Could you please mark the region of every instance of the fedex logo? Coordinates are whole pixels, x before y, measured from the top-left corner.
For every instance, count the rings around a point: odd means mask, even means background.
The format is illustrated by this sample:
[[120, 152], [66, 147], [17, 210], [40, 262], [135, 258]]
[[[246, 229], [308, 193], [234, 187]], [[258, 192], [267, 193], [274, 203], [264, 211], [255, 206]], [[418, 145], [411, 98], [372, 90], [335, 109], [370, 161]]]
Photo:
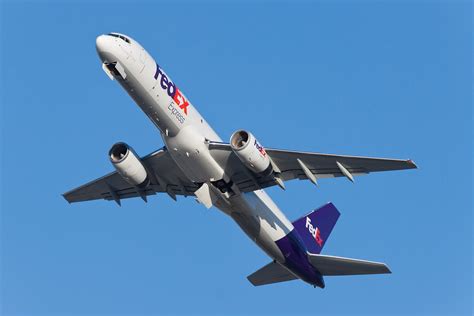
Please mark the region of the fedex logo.
[[266, 155], [266, 152], [263, 146], [261, 145], [260, 144], [257, 140], [255, 140], [254, 145], [263, 157], [267, 156]]
[[311, 219], [308, 217], [306, 217], [306, 223], [305, 227], [307, 228], [309, 232], [313, 237], [318, 245], [322, 248], [323, 240], [320, 235], [320, 229], [319, 231], [318, 227], [314, 227], [311, 222]]
[[174, 101], [183, 112], [187, 115], [188, 111], [187, 107], [189, 106], [189, 101], [184, 97], [180, 91], [176, 86], [167, 76], [161, 69], [157, 63], [156, 65], [157, 69], [154, 75], [154, 78], [159, 81], [160, 85], [163, 90], [167, 91], [167, 93]]

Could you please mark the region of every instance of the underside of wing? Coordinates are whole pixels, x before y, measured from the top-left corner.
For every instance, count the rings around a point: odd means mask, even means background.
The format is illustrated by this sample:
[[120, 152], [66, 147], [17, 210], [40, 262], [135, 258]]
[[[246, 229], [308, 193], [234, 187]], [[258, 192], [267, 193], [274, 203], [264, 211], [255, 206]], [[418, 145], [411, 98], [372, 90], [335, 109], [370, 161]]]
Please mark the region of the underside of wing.
[[140, 197], [146, 200], [146, 196], [153, 195], [160, 192], [166, 193], [176, 200], [176, 195], [192, 195], [198, 188], [195, 184], [189, 181], [179, 168], [178, 168], [166, 149], [167, 148], [163, 148], [141, 158], [142, 163], [147, 171], [150, 180], [150, 184], [144, 188], [139, 188], [131, 185], [117, 172], [113, 172], [63, 194], [64, 198], [70, 203], [84, 201], [102, 199], [109, 200], [113, 200], [120, 204], [121, 199], [136, 197]]
[[368, 174], [374, 172], [400, 170], [417, 168], [413, 161], [409, 160], [393, 159], [366, 157], [339, 155], [316, 153], [292, 151], [273, 149], [266, 149], [267, 153], [272, 157], [273, 161], [288, 173], [291, 172], [299, 178], [306, 177], [298, 160], [299, 160], [318, 178], [322, 178], [346, 176], [343, 171], [347, 171], [352, 175]]
[[252, 173], [240, 160], [235, 154], [228, 143], [212, 142], [210, 144], [211, 154], [221, 163], [226, 166], [226, 170], [230, 175], [232, 180], [239, 188], [243, 192], [248, 192], [279, 184], [277, 180], [288, 181], [294, 179], [308, 179], [315, 183], [321, 178], [346, 177], [354, 182], [354, 177], [374, 172], [409, 169], [417, 168], [413, 161], [409, 160], [362, 157], [326, 154], [294, 151], [275, 149], [265, 149], [273, 164], [277, 171], [272, 174], [262, 175]]

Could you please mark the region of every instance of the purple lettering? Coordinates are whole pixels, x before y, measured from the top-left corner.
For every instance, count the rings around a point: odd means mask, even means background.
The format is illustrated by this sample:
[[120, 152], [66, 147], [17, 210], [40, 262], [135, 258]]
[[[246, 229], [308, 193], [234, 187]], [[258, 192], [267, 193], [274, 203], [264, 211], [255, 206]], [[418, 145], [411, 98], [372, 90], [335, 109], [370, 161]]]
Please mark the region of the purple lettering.
[[174, 98], [176, 91], [176, 87], [173, 82], [169, 81], [168, 84], [168, 91], [167, 91], [169, 96], [173, 98]]
[[156, 70], [154, 77], [156, 79], [158, 78], [161, 73], [162, 75], [162, 72], [158, 64], [156, 64], [157, 69]]
[[160, 83], [162, 88], [165, 90], [169, 89], [168, 88], [168, 78], [163, 74], [162, 74]]

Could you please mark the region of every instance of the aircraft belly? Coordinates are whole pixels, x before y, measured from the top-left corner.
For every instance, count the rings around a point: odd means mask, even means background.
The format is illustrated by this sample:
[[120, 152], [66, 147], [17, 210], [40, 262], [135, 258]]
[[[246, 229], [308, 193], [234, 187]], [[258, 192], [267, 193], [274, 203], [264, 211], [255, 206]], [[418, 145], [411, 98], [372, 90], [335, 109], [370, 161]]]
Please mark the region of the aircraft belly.
[[201, 133], [192, 126], [183, 127], [175, 137], [163, 137], [171, 156], [191, 181], [200, 183], [221, 180], [224, 176], [224, 170], [215, 160], [210, 154], [209, 150]]
[[[263, 250], [272, 258], [280, 262], [284, 262], [284, 257], [278, 246], [275, 242], [288, 234], [293, 228], [292, 224], [285, 217], [267, 194], [262, 190], [253, 192], [245, 193], [229, 198], [231, 211], [230, 215], [250, 238]], [[227, 213], [229, 210], [222, 210]]]

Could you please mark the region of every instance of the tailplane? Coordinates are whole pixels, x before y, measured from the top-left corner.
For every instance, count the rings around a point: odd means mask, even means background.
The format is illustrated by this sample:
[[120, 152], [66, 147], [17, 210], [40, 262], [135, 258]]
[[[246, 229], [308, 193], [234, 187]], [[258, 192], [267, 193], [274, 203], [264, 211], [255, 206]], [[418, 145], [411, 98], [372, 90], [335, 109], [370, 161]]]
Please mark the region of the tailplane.
[[298, 279], [298, 278], [291, 273], [279, 263], [275, 261], [273, 261], [247, 277], [247, 278], [254, 286], [258, 286], [263, 285], [288, 281]]
[[340, 215], [340, 213], [332, 203], [327, 203], [327, 204], [315, 210], [293, 222], [295, 229], [300, 236], [308, 252], [315, 254], [319, 254], [324, 246], [325, 243], [337, 221]]
[[386, 274], [391, 273], [386, 264], [382, 263], [362, 260], [356, 259], [332, 256], [316, 254], [308, 254], [309, 262], [324, 276], [353, 275], [376, 274]]
[[[249, 276], [248, 279], [252, 284], [256, 286], [288, 281], [300, 278], [315, 286], [324, 287], [322, 276], [355, 275], [374, 274], [386, 274], [391, 272], [387, 266], [383, 263], [334, 256], [322, 255], [320, 253], [323, 248], [326, 241], [333, 229], [340, 215], [339, 211], [335, 207], [332, 203], [328, 203], [293, 222], [294, 229], [297, 233], [304, 245], [305, 249], [301, 249], [307, 259], [304, 264], [295, 264], [290, 259], [288, 262], [280, 263], [273, 261]], [[321, 284], [311, 282], [311, 277], [315, 277], [305, 267], [312, 266], [321, 280]]]

